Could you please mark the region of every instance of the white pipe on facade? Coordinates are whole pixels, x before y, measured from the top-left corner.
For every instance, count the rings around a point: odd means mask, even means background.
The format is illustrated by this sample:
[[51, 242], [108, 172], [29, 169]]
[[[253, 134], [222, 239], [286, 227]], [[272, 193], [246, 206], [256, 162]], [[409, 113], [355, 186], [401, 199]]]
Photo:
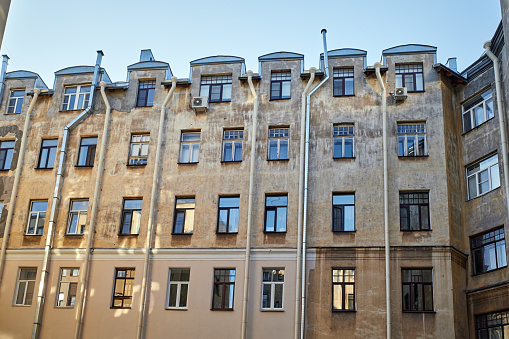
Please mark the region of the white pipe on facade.
[[151, 196], [147, 234], [145, 247], [144, 264], [144, 270], [141, 288], [141, 299], [138, 320], [138, 328], [137, 337], [138, 339], [143, 338], [147, 296], [147, 287], [150, 282], [149, 279], [149, 263], [153, 233], [155, 228], [154, 216], [158, 189], [158, 180], [161, 168], [160, 161], [162, 150], [165, 114], [167, 107], [171, 102], [177, 83], [177, 77], [173, 76], [171, 79], [172, 85], [170, 90], [166, 96], [161, 107], [156, 153], [154, 174], [153, 176]]
[[12, 223], [17, 197], [23, 164], [24, 160], [31, 118], [31, 114], [40, 93], [39, 88], [34, 88], [34, 95], [31, 101], [26, 114], [24, 127], [22, 137], [15, 174], [13, 186], [11, 194], [6, 222], [0, 255], [0, 286], [2, 281], [6, 252], [10, 235], [10, 230]]
[[[501, 136], [502, 146], [502, 154], [504, 178], [505, 190], [506, 194], [509, 194], [509, 170], [508, 147], [508, 142], [507, 138], [505, 116], [505, 112], [503, 104], [503, 98], [504, 92], [502, 91], [501, 84], [500, 71], [499, 66], [498, 59], [495, 55], [490, 49], [491, 45], [491, 41], [485, 41], [484, 46], [487, 56], [492, 60], [494, 69], [498, 113], [499, 113], [499, 127]], [[506, 196], [506, 200], [507, 208], [509, 214], [509, 197]]]
[[320, 83], [307, 94], [306, 111], [305, 151], [304, 158], [305, 159], [304, 174], [304, 186], [303, 209], [302, 253], [301, 275], [301, 302], [300, 339], [305, 339], [305, 317], [306, 295], [306, 262], [307, 240], [307, 215], [308, 193], [309, 171], [309, 146], [310, 124], [310, 101], [311, 97], [329, 78], [329, 74], [328, 53], [326, 39], [326, 29], [322, 29], [321, 33], [322, 33], [324, 49], [324, 60], [325, 76]]
[[300, 329], [300, 290], [302, 275], [301, 269], [302, 251], [302, 243], [303, 213], [304, 178], [305, 150], [304, 152], [305, 144], [306, 122], [306, 96], [315, 78], [316, 68], [312, 67], [309, 71], [310, 73], [310, 78], [302, 94], [301, 101], [301, 121], [299, 159], [299, 184], [298, 217], [297, 255], [296, 276], [297, 276], [296, 283], [295, 319], [294, 328], [294, 338], [299, 339]]
[[52, 201], [49, 223], [44, 254], [43, 264], [41, 272], [40, 282], [38, 292], [32, 334], [31, 339], [39, 338], [42, 320], [49, 270], [51, 251], [53, 245], [54, 233], [57, 211], [57, 207], [60, 199], [61, 187], [63, 180], [64, 167], [65, 163], [65, 158], [67, 151], [67, 144], [70, 131], [87, 118], [92, 113], [92, 105], [99, 76], [101, 60], [103, 55], [103, 51], [98, 51], [93, 77], [90, 96], [88, 106], [85, 110], [72, 121], [64, 127], [62, 142], [59, 159], [59, 163]]
[[104, 168], [104, 161], [109, 132], [110, 125], [111, 107], [105, 93], [106, 82], [102, 81], [100, 83], [100, 89], [101, 95], [106, 105], [105, 116], [98, 166], [94, 190], [88, 235], [85, 253], [85, 258], [81, 278], [80, 292], [77, 297], [76, 307], [76, 317], [77, 321], [75, 327], [74, 338], [78, 339], [81, 337], [85, 306], [86, 302], [86, 294], [89, 282], [91, 258], [92, 254], [91, 249], [93, 246], [96, 222], [96, 214], [97, 214], [101, 191], [102, 175]]
[[251, 234], [253, 211], [254, 183], [255, 168], [256, 146], [257, 125], [258, 105], [258, 96], [256, 92], [252, 81], [253, 71], [249, 70], [247, 73], [249, 86], [253, 97], [253, 114], [251, 136], [250, 168], [249, 190], [248, 205], [248, 216], [246, 236], [246, 247], [244, 271], [243, 302], [241, 333], [241, 339], [245, 339], [247, 336], [247, 322], [248, 300], [249, 278], [251, 247]]
[[390, 253], [389, 230], [389, 222], [388, 215], [389, 211], [388, 202], [388, 163], [387, 156], [388, 152], [387, 139], [387, 123], [386, 100], [386, 89], [381, 77], [380, 70], [381, 65], [378, 61], [374, 66], [377, 79], [382, 90], [382, 103], [383, 125], [383, 153], [384, 197], [384, 217], [385, 251], [385, 266], [386, 272], [385, 276], [386, 286], [386, 335], [387, 339], [391, 339], [391, 306], [390, 283]]

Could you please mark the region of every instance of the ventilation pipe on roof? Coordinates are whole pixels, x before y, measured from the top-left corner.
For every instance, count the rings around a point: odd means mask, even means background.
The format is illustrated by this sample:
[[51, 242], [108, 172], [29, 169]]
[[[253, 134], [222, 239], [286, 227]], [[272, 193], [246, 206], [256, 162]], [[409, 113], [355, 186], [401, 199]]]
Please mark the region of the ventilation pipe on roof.
[[386, 89], [381, 77], [380, 70], [381, 65], [378, 61], [374, 66], [377, 79], [382, 90], [382, 104], [383, 126], [383, 153], [384, 197], [384, 217], [385, 251], [385, 266], [386, 272], [385, 276], [386, 286], [386, 339], [391, 339], [391, 311], [390, 306], [391, 306], [390, 283], [390, 253], [389, 230], [389, 222], [388, 215], [389, 211], [388, 204], [388, 169], [387, 152], [388, 154], [387, 145], [387, 130], [386, 93]]
[[307, 214], [308, 194], [309, 172], [309, 146], [310, 124], [310, 101], [311, 97], [329, 78], [329, 74], [328, 53], [326, 39], [326, 29], [322, 29], [321, 31], [323, 39], [324, 51], [324, 60], [325, 76], [320, 83], [307, 94], [306, 110], [305, 150], [304, 157], [305, 161], [304, 170], [304, 189], [302, 218], [303, 218], [302, 242], [301, 285], [301, 302], [300, 339], [305, 339], [305, 317], [306, 295], [306, 262], [307, 240]]
[[508, 143], [507, 138], [505, 117], [506, 115], [503, 104], [503, 99], [504, 92], [502, 91], [499, 64], [498, 59], [495, 55], [490, 49], [491, 45], [491, 41], [485, 41], [484, 46], [487, 56], [492, 60], [495, 76], [496, 95], [497, 99], [497, 105], [499, 117], [499, 126], [502, 142], [502, 156], [504, 172], [504, 180], [506, 195], [506, 201], [508, 211], [509, 213], [509, 198], [507, 194], [509, 194], [509, 170], [508, 147]]
[[144, 270], [141, 288], [141, 300], [138, 321], [137, 339], [143, 338], [144, 325], [145, 319], [147, 296], [147, 287], [150, 283], [149, 274], [149, 262], [153, 235], [155, 227], [155, 222], [154, 218], [158, 188], [158, 180], [161, 168], [160, 161], [162, 150], [165, 114], [168, 107], [172, 100], [174, 91], [175, 91], [177, 82], [177, 77], [174, 76], [171, 78], [172, 86], [165, 98], [161, 107], [159, 127], [156, 152], [155, 167], [153, 178], [149, 213], [148, 228], [145, 247], [144, 264]]
[[32, 111], [38, 98], [40, 91], [38, 88], [34, 88], [34, 94], [27, 111], [25, 121], [19, 153], [11, 195], [8, 205], [9, 205], [6, 223], [4, 231], [0, 256], [0, 285], [1, 285], [3, 273], [6, 251], [8, 244], [13, 217], [19, 186], [26, 148], [27, 142]]
[[109, 132], [110, 125], [111, 107], [105, 93], [106, 82], [102, 81], [100, 83], [100, 92], [106, 106], [105, 119], [102, 136], [101, 145], [96, 178], [94, 189], [94, 194], [92, 202], [92, 207], [90, 219], [90, 223], [85, 253], [84, 263], [81, 276], [80, 292], [77, 296], [76, 321], [74, 336], [75, 339], [79, 339], [81, 336], [87, 292], [89, 281], [92, 252], [91, 248], [92, 248], [94, 239], [96, 222], [96, 216], [98, 208], [101, 190], [102, 179], [104, 168], [104, 161]]
[[99, 50], [97, 56], [93, 77], [89, 102], [87, 108], [73, 120], [64, 127], [58, 167], [51, 207], [50, 217], [45, 246], [43, 263], [42, 267], [39, 287], [37, 297], [37, 301], [31, 339], [39, 338], [42, 324], [43, 311], [47, 286], [47, 282], [49, 271], [50, 260], [53, 243], [58, 204], [60, 200], [61, 188], [63, 181], [63, 176], [67, 150], [69, 134], [73, 129], [87, 118], [92, 112], [92, 106], [100, 72], [100, 68], [103, 52]]
[[250, 164], [249, 194], [248, 201], [248, 217], [246, 235], [246, 249], [244, 271], [243, 302], [241, 333], [241, 338], [245, 339], [247, 335], [247, 322], [248, 300], [249, 277], [251, 248], [251, 234], [253, 211], [254, 183], [255, 168], [256, 146], [257, 125], [258, 105], [258, 96], [256, 92], [252, 81], [253, 71], [249, 70], [247, 73], [249, 86], [253, 97], [253, 105], [254, 103], [252, 120], [251, 141]]
[[2, 67], [0, 73], [0, 108], [3, 96], [5, 89], [5, 85], [6, 73], [9, 57], [6, 55], [2, 55]]
[[297, 264], [296, 273], [297, 277], [296, 282], [296, 292], [295, 313], [294, 336], [295, 339], [299, 339], [300, 329], [300, 297], [301, 291], [300, 291], [302, 275], [301, 269], [302, 253], [302, 245], [303, 213], [304, 180], [305, 150], [304, 152], [305, 146], [306, 120], [306, 97], [312, 84], [313, 84], [315, 78], [316, 68], [313, 67], [309, 69], [310, 74], [310, 78], [302, 94], [301, 102], [301, 115], [300, 124], [301, 122], [299, 157], [299, 186], [298, 215], [297, 258]]

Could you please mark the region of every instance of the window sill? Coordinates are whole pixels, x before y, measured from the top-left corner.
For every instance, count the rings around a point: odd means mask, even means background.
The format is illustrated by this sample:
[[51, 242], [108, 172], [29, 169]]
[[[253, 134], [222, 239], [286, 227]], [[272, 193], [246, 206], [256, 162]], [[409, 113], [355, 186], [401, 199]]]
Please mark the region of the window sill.
[[135, 236], [136, 237], [140, 235], [138, 234], [118, 234], [118, 236]]
[[125, 166], [134, 168], [139, 167], [144, 167], [148, 164], [128, 164]]
[[285, 231], [268, 231], [264, 230], [263, 232], [266, 234], [285, 234], [287, 233], [286, 229]]
[[426, 155], [410, 156], [399, 156], [398, 154], [398, 158], [401, 159], [411, 159], [428, 158], [429, 156], [430, 155]]
[[357, 158], [354, 156], [352, 157], [333, 157], [333, 160], [354, 160]]
[[4, 113], [4, 115], [21, 115], [21, 111], [20, 113]]
[[419, 229], [413, 230], [407, 229], [409, 230], [400, 229], [401, 232], [430, 232], [433, 230], [431, 229]]
[[110, 309], [131, 309], [131, 307], [115, 307], [111, 306]]
[[224, 164], [239, 163], [243, 162], [241, 161], [243, 160], [233, 161], [226, 161], [222, 160], [221, 163]]
[[30, 307], [33, 305], [24, 305], [14, 304], [11, 306], [16, 307]]
[[80, 237], [84, 235], [84, 233], [78, 234], [77, 233], [73, 234], [69, 233], [65, 233], [65, 236], [78, 237]]
[[171, 235], [185, 236], [189, 236], [193, 235], [193, 232], [189, 233], [176, 233], [172, 232]]
[[216, 309], [212, 308], [209, 310], [214, 311], [234, 311], [234, 310], [233, 308], [229, 309]]
[[74, 309], [74, 306], [54, 306], [55, 309]]
[[216, 234], [219, 235], [237, 235], [238, 233], [238, 231], [234, 232], [217, 232], [216, 230]]
[[177, 162], [178, 165], [195, 165], [199, 163], [200, 162]]
[[209, 101], [209, 104], [214, 103], [212, 104], [225, 103], [231, 103], [231, 98], [230, 100], [226, 100], [214, 101]]
[[261, 308], [260, 311], [263, 312], [284, 312], [284, 309], [265, 309]]
[[425, 90], [413, 91], [408, 91], [407, 89], [407, 93], [409, 94], [414, 93], [425, 93]]
[[33, 169], [40, 170], [52, 170], [55, 168], [53, 167], [36, 167]]
[[36, 236], [41, 236], [44, 234], [28, 234], [24, 233], [24, 236], [31, 236], [29, 237]]
[[471, 274], [471, 277], [475, 277], [482, 276], [486, 274], [494, 272], [507, 268], [507, 266], [502, 266], [504, 267], [500, 267], [489, 271], [473, 274]]
[[92, 168], [95, 166], [93, 165], [75, 165], [75, 168]]
[[147, 105], [145, 106], [136, 106], [133, 108], [143, 108], [150, 107], [148, 108], [153, 107], [155, 106], [153, 105]]
[[291, 97], [287, 97], [289, 98], [270, 98], [269, 101], [280, 101], [287, 100], [291, 100]]
[[470, 199], [465, 200], [468, 202], [474, 200], [478, 198], [486, 195], [500, 188], [502, 186], [498, 186], [500, 187], [497, 187], [480, 195], [477, 196]]
[[164, 309], [171, 311], [186, 311], [189, 309], [187, 308], [177, 308], [167, 307]]
[[333, 97], [355, 97], [355, 94], [350, 94], [352, 95], [333, 95]]
[[332, 309], [331, 312], [336, 313], [355, 313], [358, 311], [356, 310], [344, 310], [336, 309]]
[[357, 232], [355, 231], [357, 230], [350, 230], [338, 231], [333, 230], [331, 231], [335, 234], [353, 233]]
[[463, 136], [473, 131], [482, 127], [489, 122], [495, 118], [496, 117], [494, 117], [487, 119], [487, 120], [480, 124], [467, 131], [462, 133], [462, 137]]
[[434, 311], [415, 311], [403, 310], [402, 313], [411, 314], [418, 314], [425, 313], [432, 314], [436, 314], [436, 311], [432, 310]]
[[81, 109], [65, 110], [59, 110], [59, 112], [80, 112], [86, 109], [87, 108], [83, 108]]
[[6, 172], [10, 171], [10, 169], [0, 169], [0, 172]]
[[284, 162], [288, 162], [289, 160], [289, 158], [285, 158], [287, 159], [267, 159], [267, 161], [272, 162], [278, 162], [276, 161]]

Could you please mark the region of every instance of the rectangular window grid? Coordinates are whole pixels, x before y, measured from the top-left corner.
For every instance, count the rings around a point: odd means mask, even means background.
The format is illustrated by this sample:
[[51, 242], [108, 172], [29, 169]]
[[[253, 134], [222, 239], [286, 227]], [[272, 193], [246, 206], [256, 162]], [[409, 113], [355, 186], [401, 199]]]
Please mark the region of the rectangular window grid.
[[268, 269], [263, 269], [262, 274], [262, 304], [261, 306], [262, 310], [283, 310], [283, 303], [284, 275], [284, 268], [270, 268]]
[[30, 210], [29, 215], [26, 232], [26, 235], [42, 235], [43, 233], [44, 226], [47, 207], [47, 201], [32, 201], [30, 204]]
[[78, 110], [83, 109], [88, 106], [89, 102], [91, 88], [90, 84], [85, 86], [79, 86], [65, 87], [64, 91], [64, 95], [62, 107], [62, 111], [71, 110]]
[[10, 93], [9, 102], [7, 112], [9, 114], [16, 114], [21, 113], [22, 106], [25, 93], [25, 91], [23, 90], [11, 90]]
[[405, 231], [430, 230], [429, 203], [429, 192], [415, 192], [413, 193], [400, 193], [400, 230]]
[[153, 106], [154, 97], [155, 91], [155, 87], [156, 83], [155, 80], [150, 80], [148, 81], [141, 81], [139, 82], [139, 86], [137, 102], [137, 107], [148, 107]]
[[268, 160], [284, 160], [288, 159], [288, 152], [289, 132], [289, 128], [270, 128], [269, 131], [269, 151]]
[[77, 293], [77, 289], [79, 278], [79, 268], [60, 268], [60, 279], [57, 292], [56, 307], [73, 307], [75, 303]]
[[41, 148], [39, 157], [38, 168], [46, 168], [50, 169], [54, 167], [55, 158], [56, 158], [58, 139], [47, 139], [42, 141]]
[[235, 269], [214, 269], [214, 282], [213, 291], [212, 310], [233, 310], [234, 295], [235, 279]]
[[474, 275], [481, 274], [507, 266], [507, 260], [505, 239], [504, 228], [500, 228], [480, 235], [475, 236], [471, 238], [472, 258]]
[[223, 156], [222, 161], [227, 162], [241, 161], [242, 159], [243, 130], [225, 130], [223, 138]]
[[333, 71], [333, 86], [334, 96], [349, 96], [354, 95], [354, 71], [353, 67], [349, 68], [335, 68]]
[[333, 125], [334, 149], [334, 158], [353, 158], [354, 154], [354, 125]]
[[402, 277], [403, 311], [412, 312], [418, 312], [433, 311], [433, 292], [432, 269], [402, 269]]
[[405, 64], [403, 65], [396, 65], [395, 69], [396, 77], [396, 88], [402, 87], [406, 87], [408, 92], [415, 92], [424, 91], [423, 74], [423, 69], [422, 64]]
[[131, 308], [132, 304], [133, 291], [135, 274], [135, 268], [116, 268], [115, 271], [114, 290], [112, 302], [112, 308]]
[[480, 315], [476, 316], [476, 330], [478, 339], [505, 339], [509, 338], [509, 309], [504, 311], [496, 312], [488, 314]]
[[470, 100], [465, 104], [462, 105], [463, 115], [463, 128], [465, 133], [480, 125], [484, 123], [488, 120], [494, 117], [492, 90], [490, 89]]
[[122, 213], [122, 218], [120, 230], [119, 235], [127, 235], [138, 234], [140, 226], [141, 220], [142, 203], [142, 199], [124, 199]]
[[238, 233], [239, 213], [239, 207], [240, 197], [220, 197], [219, 200], [218, 218], [217, 233]]
[[398, 124], [397, 128], [398, 138], [398, 156], [403, 156], [407, 157], [416, 156], [424, 156], [428, 154], [427, 150], [426, 139], [426, 129], [425, 124], [421, 123], [422, 124]]
[[214, 75], [212, 76], [202, 76], [201, 81], [200, 96], [204, 97], [208, 97], [209, 102], [226, 102], [231, 101], [232, 81], [232, 75]]
[[332, 230], [335, 232], [351, 231], [355, 231], [355, 195], [350, 193], [344, 194], [333, 194], [333, 226]]
[[150, 135], [146, 134], [141, 135], [131, 135], [131, 142], [130, 149], [128, 165], [145, 165], [147, 164], [149, 145], [150, 139]]
[[13, 154], [14, 149], [15, 141], [1, 141], [0, 144], [0, 170], [10, 170]]
[[169, 277], [168, 295], [167, 306], [168, 309], [187, 309], [188, 301], [189, 281], [190, 273], [190, 269], [170, 268]]
[[77, 166], [82, 167], [90, 167], [94, 166], [95, 152], [96, 154], [97, 137], [85, 137], [81, 139]]
[[188, 133], [182, 133], [181, 140], [181, 148], [180, 152], [179, 163], [198, 163], [199, 150], [200, 140], [200, 132], [192, 132]]
[[174, 221], [173, 231], [172, 234], [192, 234], [193, 232], [194, 221], [195, 209], [195, 197], [191, 198], [176, 198]]
[[332, 269], [332, 283], [333, 291], [332, 295], [333, 301], [332, 309], [336, 311], [338, 310], [345, 311], [351, 311], [355, 310], [355, 269]]
[[272, 72], [271, 77], [271, 100], [286, 99], [291, 98], [291, 71], [275, 71], [277, 72]]
[[15, 294], [14, 305], [25, 306], [30, 306], [32, 303], [34, 292], [36, 278], [37, 272], [37, 268], [19, 268]]
[[266, 196], [265, 215], [265, 227], [264, 232], [286, 232], [287, 218], [287, 198], [286, 194], [281, 196]]
[[67, 234], [84, 234], [87, 216], [88, 209], [88, 205], [89, 201], [87, 200], [71, 200], [69, 214], [68, 219]]
[[467, 169], [468, 200], [473, 199], [494, 189], [500, 187], [500, 177], [498, 161], [498, 153], [488, 158], [470, 166]]

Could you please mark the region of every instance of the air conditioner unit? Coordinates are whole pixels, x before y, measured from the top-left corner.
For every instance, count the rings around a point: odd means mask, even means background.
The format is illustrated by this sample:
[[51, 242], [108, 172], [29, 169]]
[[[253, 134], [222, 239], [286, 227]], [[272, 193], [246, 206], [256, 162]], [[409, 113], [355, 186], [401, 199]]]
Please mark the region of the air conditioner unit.
[[407, 88], [405, 87], [399, 87], [401, 88], [396, 88], [395, 91], [394, 96], [397, 101], [404, 101], [407, 97]]
[[192, 102], [192, 107], [195, 111], [197, 113], [206, 113], [208, 108], [208, 97], [193, 97]]

